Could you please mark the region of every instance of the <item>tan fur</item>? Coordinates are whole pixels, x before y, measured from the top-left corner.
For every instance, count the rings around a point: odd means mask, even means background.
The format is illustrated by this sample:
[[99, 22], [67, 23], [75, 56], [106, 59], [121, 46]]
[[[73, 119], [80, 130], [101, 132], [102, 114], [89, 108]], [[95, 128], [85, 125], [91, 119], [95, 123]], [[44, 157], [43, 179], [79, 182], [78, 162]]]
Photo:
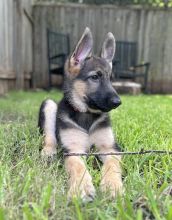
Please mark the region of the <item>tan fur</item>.
[[84, 100], [84, 98], [86, 95], [86, 83], [82, 82], [84, 81], [78, 80], [74, 82], [72, 93], [72, 103], [76, 108], [80, 109], [81, 112], [86, 112], [87, 110], [87, 106]]
[[44, 136], [44, 140], [42, 154], [44, 156], [52, 156], [57, 153], [56, 147], [57, 143], [56, 137], [55, 136], [55, 132], [56, 128], [54, 122], [54, 121], [56, 117], [57, 108], [57, 104], [53, 101], [49, 99], [46, 101], [46, 105], [44, 110], [46, 121], [45, 120]]
[[80, 72], [81, 67], [78, 63], [77, 65], [76, 62], [73, 58], [74, 57], [71, 57], [69, 63], [69, 69], [68, 69], [70, 74], [71, 74], [76, 77]]
[[57, 143], [56, 139], [52, 136], [50, 135], [46, 135], [44, 138], [44, 140], [42, 152], [42, 156], [52, 156], [57, 153], [56, 147]]
[[101, 113], [103, 111], [94, 109], [88, 107], [88, 111], [91, 113]]
[[[105, 191], [109, 191], [111, 196], [111, 197], [115, 197], [116, 195], [117, 194], [122, 192], [122, 181], [121, 174], [120, 161], [121, 157], [119, 156], [102, 156], [101, 158], [103, 162], [102, 173], [101, 188], [103, 192]], [[100, 154], [101, 153], [108, 153], [115, 152], [115, 149], [113, 148], [114, 144], [114, 139], [112, 130], [109, 126], [108, 128], [105, 128], [97, 130], [90, 136], [91, 142], [95, 144]]]
[[105, 149], [109, 147], [113, 146], [114, 142], [114, 137], [111, 127], [107, 127], [109, 128], [104, 128], [95, 130], [90, 136], [90, 141], [93, 145], [94, 144], [100, 148], [105, 148]]
[[84, 97], [86, 96], [86, 92], [87, 88], [86, 87], [86, 83], [85, 82], [81, 80], [77, 80], [76, 82], [75, 80], [73, 87], [75, 91], [79, 96], [83, 98]]
[[92, 183], [92, 179], [85, 165], [83, 160], [81, 158], [72, 156], [73, 157], [67, 157], [65, 160], [65, 165], [67, 172], [69, 175], [69, 185], [68, 198], [71, 198], [79, 196], [85, 201], [93, 200], [92, 199], [95, 193], [95, 191], [94, 187]]
[[83, 98], [78, 95], [75, 91], [74, 89], [72, 92], [72, 99], [71, 103], [74, 107], [75, 106], [76, 109], [79, 109], [80, 112], [86, 112], [87, 110], [87, 106], [85, 102], [84, 103]]
[[88, 134], [83, 131], [78, 129], [73, 128], [71, 129], [60, 130], [60, 134], [62, 142], [67, 149], [68, 150], [72, 153], [77, 153], [75, 152], [82, 153], [83, 153], [87, 151], [89, 147]]
[[69, 75], [68, 76], [73, 78], [77, 76], [80, 72], [80, 65], [78, 64], [76, 65], [75, 61], [72, 57], [66, 61], [65, 66], [65, 73]]
[[116, 157], [112, 156], [106, 156], [106, 159], [104, 160], [104, 164], [102, 168], [102, 178], [100, 186], [101, 186], [101, 190], [104, 192], [110, 192], [110, 196], [113, 197], [114, 197], [118, 194], [121, 194], [122, 192], [122, 182], [121, 173], [120, 162]]

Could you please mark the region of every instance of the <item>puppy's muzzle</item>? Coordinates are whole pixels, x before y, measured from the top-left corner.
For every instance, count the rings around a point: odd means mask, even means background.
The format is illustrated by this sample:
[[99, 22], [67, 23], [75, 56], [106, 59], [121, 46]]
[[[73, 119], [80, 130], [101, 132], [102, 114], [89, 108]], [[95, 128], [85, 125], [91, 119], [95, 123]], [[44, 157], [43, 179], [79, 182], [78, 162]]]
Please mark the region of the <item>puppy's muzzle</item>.
[[121, 105], [122, 103], [119, 97], [111, 97], [109, 100], [108, 106], [112, 109], [114, 109]]

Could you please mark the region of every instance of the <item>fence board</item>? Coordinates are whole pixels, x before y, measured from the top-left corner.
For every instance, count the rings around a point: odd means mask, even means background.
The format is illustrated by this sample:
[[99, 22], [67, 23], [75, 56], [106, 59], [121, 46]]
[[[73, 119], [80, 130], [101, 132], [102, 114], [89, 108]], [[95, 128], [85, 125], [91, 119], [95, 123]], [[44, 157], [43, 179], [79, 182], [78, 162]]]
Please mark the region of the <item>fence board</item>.
[[[31, 22], [26, 15], [26, 12], [31, 19], [32, 17], [32, 11], [31, 0], [0, 0], [0, 17], [1, 15], [0, 24], [0, 81], [1, 87], [0, 94], [5, 92], [11, 89], [24, 89], [25, 87], [26, 76], [32, 72], [32, 52], [33, 54], [32, 45], [32, 26]], [[13, 72], [13, 77], [11, 78], [8, 76]]]

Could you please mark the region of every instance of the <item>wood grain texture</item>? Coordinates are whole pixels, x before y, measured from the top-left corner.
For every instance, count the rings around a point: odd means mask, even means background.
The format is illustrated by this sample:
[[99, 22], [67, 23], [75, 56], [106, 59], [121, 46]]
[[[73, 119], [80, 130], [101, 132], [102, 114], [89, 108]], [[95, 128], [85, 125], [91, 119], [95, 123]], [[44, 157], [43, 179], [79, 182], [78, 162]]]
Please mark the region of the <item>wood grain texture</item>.
[[[1, 17], [0, 22], [0, 73], [1, 89], [1, 93], [6, 92], [10, 89], [24, 89], [26, 86], [25, 79], [26, 79], [25, 75], [29, 76], [33, 72], [32, 63], [33, 55], [32, 57], [33, 52], [32, 41], [32, 25], [31, 21], [32, 17], [32, 11], [31, 0], [0, 0], [0, 13]], [[13, 79], [9, 79], [9, 72], [13, 72], [15, 76]], [[10, 82], [13, 81], [13, 83]]]
[[101, 6], [89, 5], [53, 3], [41, 3], [34, 5], [33, 11], [34, 29], [34, 53], [36, 57], [34, 65], [35, 79], [35, 86], [42, 87], [47, 86], [47, 61], [46, 40], [45, 31], [47, 27], [58, 32], [69, 33], [70, 37], [71, 49], [75, 46], [83, 31], [86, 26], [90, 27], [92, 31], [94, 39], [94, 52], [99, 53], [106, 33], [110, 31], [114, 33], [116, 40], [134, 41], [138, 41], [138, 63], [143, 62], [151, 62], [149, 81], [149, 87], [151, 92], [156, 92], [165, 93], [172, 92], [172, 64], [171, 60], [172, 48], [172, 25], [171, 27], [172, 19], [172, 10], [157, 9], [135, 6], [122, 7], [106, 5]]
[[70, 35], [71, 50], [73, 49], [86, 26], [90, 27], [93, 33], [94, 41], [94, 51], [99, 54], [106, 33], [110, 31], [114, 33], [116, 40], [134, 41], [138, 41], [138, 63], [147, 61], [151, 62], [149, 81], [149, 87], [151, 92], [167, 93], [172, 91], [172, 64], [171, 60], [172, 48], [172, 9], [167, 10], [134, 6], [121, 7], [108, 5], [97, 6], [93, 5], [52, 3], [43, 3], [36, 4], [32, 7], [31, 0], [0, 0], [0, 12], [1, 16], [0, 23], [0, 69], [3, 69], [3, 74], [10, 71], [14, 72], [16, 77], [14, 85], [14, 88], [21, 89], [25, 88], [25, 74], [32, 74], [33, 84], [34, 87], [46, 87], [48, 82], [47, 44], [46, 31], [47, 27], [55, 31], [66, 33]]

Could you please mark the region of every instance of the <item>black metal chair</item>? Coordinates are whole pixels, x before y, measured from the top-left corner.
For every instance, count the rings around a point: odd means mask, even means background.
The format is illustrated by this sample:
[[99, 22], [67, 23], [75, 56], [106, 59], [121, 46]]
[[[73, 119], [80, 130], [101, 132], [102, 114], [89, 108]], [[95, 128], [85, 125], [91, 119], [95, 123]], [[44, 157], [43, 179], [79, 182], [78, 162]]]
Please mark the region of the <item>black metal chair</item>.
[[68, 55], [69, 55], [70, 49], [69, 35], [68, 34], [64, 34], [52, 31], [48, 29], [47, 30], [47, 37], [48, 55], [48, 62], [49, 80], [49, 87], [53, 86], [52, 85], [52, 81], [51, 76], [53, 74], [64, 76], [64, 67], [65, 61]]
[[143, 88], [144, 92], [148, 92], [148, 75], [150, 64], [149, 62], [145, 63], [137, 64], [137, 43], [135, 42], [129, 42], [121, 41], [117, 41], [116, 44], [116, 49], [115, 58], [113, 62], [113, 69], [114, 77], [115, 79], [130, 80], [134, 81], [138, 78], [143, 78], [144, 82], [143, 84]]

